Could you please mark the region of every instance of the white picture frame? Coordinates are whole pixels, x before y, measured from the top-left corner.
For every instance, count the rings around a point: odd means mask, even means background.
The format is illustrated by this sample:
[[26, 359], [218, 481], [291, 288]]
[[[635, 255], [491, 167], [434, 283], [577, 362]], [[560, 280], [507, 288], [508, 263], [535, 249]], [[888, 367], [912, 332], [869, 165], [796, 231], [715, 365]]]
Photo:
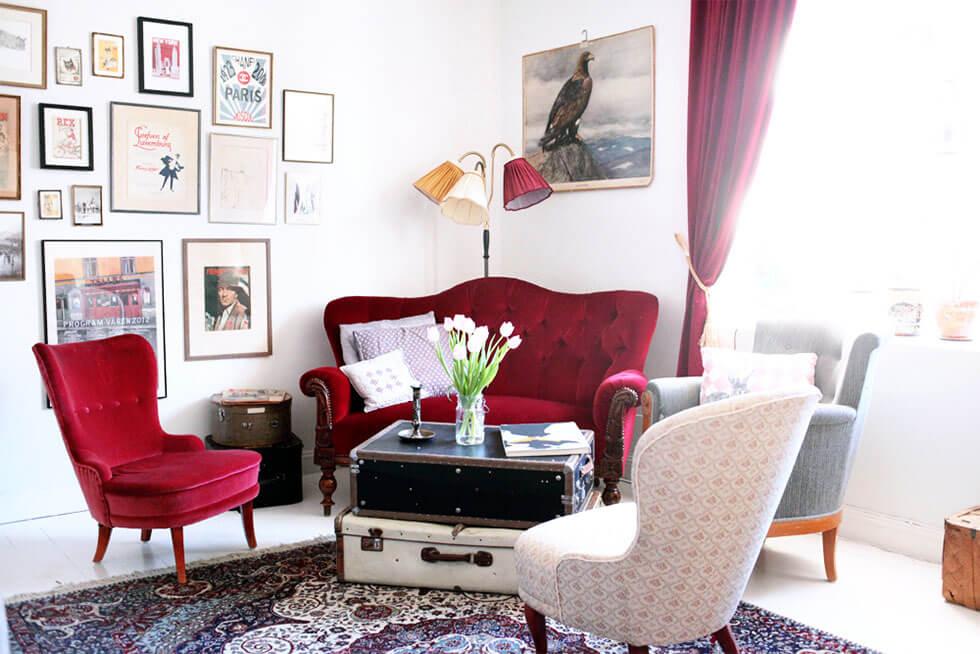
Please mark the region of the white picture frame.
[[255, 137], [214, 133], [210, 134], [209, 202], [209, 223], [277, 224], [275, 206], [276, 194], [277, 144], [274, 138]]
[[284, 198], [284, 220], [285, 224], [308, 225], [319, 225], [323, 217], [323, 176], [315, 173], [288, 171], [285, 175]]
[[329, 164], [334, 161], [334, 94], [328, 93], [285, 89], [283, 93], [282, 111], [283, 115], [283, 161]]
[[3, 4], [0, 7], [0, 30], [10, 35], [4, 45], [0, 46], [0, 85], [45, 89], [47, 85], [47, 23], [47, 11], [42, 9]]

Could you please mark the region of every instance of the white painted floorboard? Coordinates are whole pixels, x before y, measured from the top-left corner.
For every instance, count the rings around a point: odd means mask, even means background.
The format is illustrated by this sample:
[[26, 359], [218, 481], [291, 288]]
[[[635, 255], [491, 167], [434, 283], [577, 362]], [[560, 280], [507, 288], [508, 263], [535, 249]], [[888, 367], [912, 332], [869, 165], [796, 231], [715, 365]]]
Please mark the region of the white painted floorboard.
[[[980, 652], [980, 613], [947, 604], [941, 597], [940, 567], [844, 539], [838, 544], [838, 583], [824, 582], [820, 538], [804, 536], [768, 540], [744, 597], [746, 601], [885, 652], [917, 654]], [[21, 593], [51, 590], [61, 584], [77, 583], [174, 565], [168, 531], [155, 531], [150, 543], [140, 543], [138, 530], [115, 529], [103, 564], [91, 563], [98, 529], [87, 513], [78, 513], [0, 526], [0, 595], [7, 597]], [[316, 475], [305, 477], [306, 498], [302, 504], [255, 510], [256, 535], [261, 548], [333, 536], [333, 519], [321, 516]], [[188, 563], [247, 550], [238, 513], [228, 513], [185, 528], [185, 548]], [[338, 470], [339, 487], [334, 499], [342, 508], [349, 497], [346, 470]]]

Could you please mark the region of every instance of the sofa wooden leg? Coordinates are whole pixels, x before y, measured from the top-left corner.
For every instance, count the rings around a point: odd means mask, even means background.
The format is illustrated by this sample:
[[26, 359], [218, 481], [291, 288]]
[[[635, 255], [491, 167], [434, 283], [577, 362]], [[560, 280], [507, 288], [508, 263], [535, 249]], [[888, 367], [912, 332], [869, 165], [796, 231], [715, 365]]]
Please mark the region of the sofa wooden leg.
[[257, 546], [254, 529], [253, 514], [253, 502], [249, 501], [241, 506], [241, 515], [247, 543], [250, 549], [255, 549]]
[[537, 611], [525, 602], [524, 609], [526, 620], [534, 645], [536, 654], [547, 654], [547, 633], [546, 629], [545, 616]]
[[336, 463], [332, 447], [327, 455], [321, 461], [321, 477], [319, 483], [319, 488], [322, 494], [322, 499], [321, 504], [324, 516], [330, 516], [334, 503], [332, 498], [337, 486], [337, 482], [335, 477]]
[[141, 529], [141, 533], [140, 538], [142, 542], [146, 542], [150, 541], [151, 537], [152, 531], [151, 529]]
[[835, 555], [838, 528], [835, 527], [822, 533], [824, 563], [826, 576], [829, 582], [835, 582], [837, 578]]
[[186, 584], [187, 580], [186, 574], [183, 537], [183, 532], [182, 527], [172, 527], [171, 533], [178, 584]]
[[98, 536], [97, 547], [92, 562], [97, 563], [101, 562], [104, 557], [111, 536], [112, 528], [99, 524], [98, 527]]
[[729, 625], [726, 625], [711, 635], [711, 641], [718, 644], [725, 654], [739, 654], [739, 648]]

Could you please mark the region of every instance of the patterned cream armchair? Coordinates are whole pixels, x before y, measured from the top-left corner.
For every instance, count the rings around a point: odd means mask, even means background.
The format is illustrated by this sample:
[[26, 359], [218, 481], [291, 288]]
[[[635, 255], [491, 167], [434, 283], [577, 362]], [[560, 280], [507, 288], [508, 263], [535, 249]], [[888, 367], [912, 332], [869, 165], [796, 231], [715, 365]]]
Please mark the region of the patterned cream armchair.
[[[632, 475], [635, 503], [617, 504], [550, 521], [530, 529], [517, 540], [515, 552], [520, 594], [537, 653], [547, 653], [545, 615], [571, 627], [629, 644], [631, 654], [648, 652], [647, 645], [667, 646], [711, 635], [727, 654], [739, 651], [728, 623], [735, 612], [787, 482], [819, 395], [816, 389], [791, 392], [747, 394], [685, 411], [659, 422], [644, 434], [635, 448]], [[596, 591], [608, 590], [598, 602]]]

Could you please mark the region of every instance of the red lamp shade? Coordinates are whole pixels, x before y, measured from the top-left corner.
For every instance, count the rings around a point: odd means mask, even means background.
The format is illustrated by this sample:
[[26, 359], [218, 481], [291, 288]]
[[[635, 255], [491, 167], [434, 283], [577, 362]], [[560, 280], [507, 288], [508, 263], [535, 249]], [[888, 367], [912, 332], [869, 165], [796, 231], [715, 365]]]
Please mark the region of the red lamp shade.
[[553, 190], [549, 184], [533, 166], [524, 157], [518, 157], [507, 162], [504, 166], [504, 208], [508, 211], [518, 211], [534, 205], [546, 199], [552, 194]]

